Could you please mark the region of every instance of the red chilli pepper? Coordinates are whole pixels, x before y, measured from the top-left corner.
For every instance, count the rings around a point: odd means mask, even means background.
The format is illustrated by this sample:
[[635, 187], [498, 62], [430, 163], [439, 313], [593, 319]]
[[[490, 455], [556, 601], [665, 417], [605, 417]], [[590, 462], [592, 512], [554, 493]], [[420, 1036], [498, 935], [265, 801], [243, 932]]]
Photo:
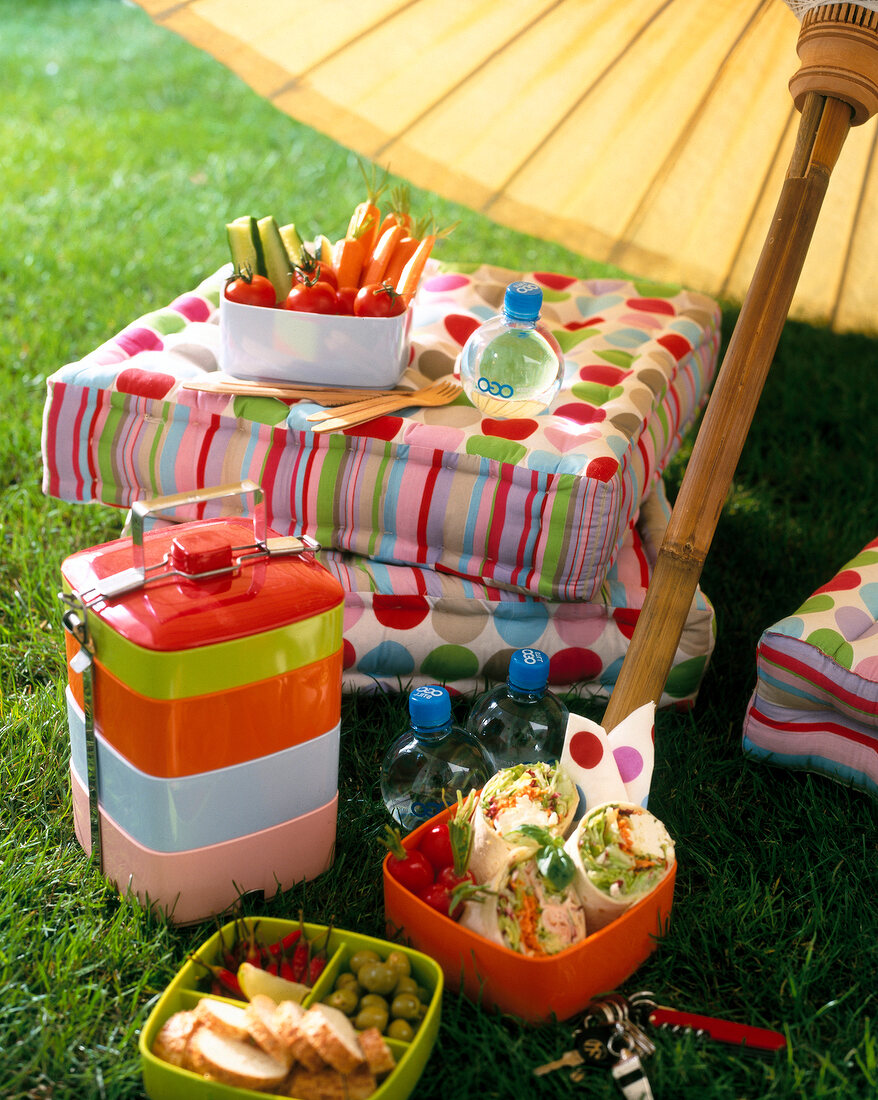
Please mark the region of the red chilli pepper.
[[325, 967], [328, 960], [327, 952], [329, 939], [332, 929], [334, 921], [334, 916], [327, 927], [325, 935], [321, 946], [316, 951], [309, 963], [308, 967], [306, 984], [310, 986], [314, 985]]
[[247, 1000], [238, 981], [236, 974], [226, 968], [206, 963], [196, 955], [191, 955], [191, 960], [211, 974], [214, 984], [219, 986], [226, 994], [242, 1000]]
[[299, 913], [301, 936], [294, 949], [291, 962], [293, 976], [291, 980], [298, 982], [303, 982], [310, 959], [311, 945], [304, 933], [303, 913]]
[[293, 948], [300, 938], [302, 934], [302, 928], [296, 928], [281, 939], [268, 947], [268, 952], [274, 956], [284, 956]]

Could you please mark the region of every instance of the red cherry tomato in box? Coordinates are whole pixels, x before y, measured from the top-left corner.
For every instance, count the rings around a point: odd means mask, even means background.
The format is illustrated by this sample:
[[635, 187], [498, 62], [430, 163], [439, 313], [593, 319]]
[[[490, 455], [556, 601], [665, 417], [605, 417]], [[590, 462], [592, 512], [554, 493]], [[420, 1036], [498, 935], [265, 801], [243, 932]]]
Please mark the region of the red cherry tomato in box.
[[437, 881], [431, 884], [418, 893], [419, 898], [433, 909], [445, 916], [450, 916], [451, 892], [445, 885]]
[[399, 831], [391, 826], [385, 826], [386, 838], [381, 840], [382, 844], [390, 850], [386, 866], [388, 874], [408, 890], [420, 896], [421, 892], [433, 883], [435, 875], [434, 869], [425, 856], [416, 848], [406, 848], [402, 843]]
[[473, 872], [467, 870], [462, 875], [458, 875], [453, 866], [446, 866], [437, 873], [436, 881], [447, 888], [450, 891], [454, 890], [457, 886], [463, 883], [476, 884], [476, 880]]
[[432, 826], [424, 835], [418, 845], [419, 850], [425, 855], [436, 871], [453, 865], [453, 854], [447, 822], [441, 822]]
[[284, 309], [292, 311], [325, 314], [338, 314], [338, 304], [335, 291], [330, 284], [318, 280], [312, 283], [304, 282], [298, 282], [294, 284], [287, 297], [282, 304]]
[[342, 315], [354, 316], [354, 304], [358, 291], [358, 287], [340, 287], [336, 292], [338, 304], [338, 313]]
[[273, 283], [266, 277], [256, 274], [251, 274], [249, 270], [242, 272], [235, 272], [226, 282], [224, 293], [228, 300], [236, 303], [268, 307], [275, 307], [277, 296]]
[[354, 315], [362, 317], [390, 317], [403, 314], [407, 308], [405, 299], [394, 290], [390, 283], [383, 284], [368, 284], [360, 288], [354, 302]]
[[327, 283], [335, 289], [339, 286], [335, 270], [329, 265], [313, 258], [307, 265], [295, 268], [294, 273], [296, 281], [305, 282], [323, 281]]

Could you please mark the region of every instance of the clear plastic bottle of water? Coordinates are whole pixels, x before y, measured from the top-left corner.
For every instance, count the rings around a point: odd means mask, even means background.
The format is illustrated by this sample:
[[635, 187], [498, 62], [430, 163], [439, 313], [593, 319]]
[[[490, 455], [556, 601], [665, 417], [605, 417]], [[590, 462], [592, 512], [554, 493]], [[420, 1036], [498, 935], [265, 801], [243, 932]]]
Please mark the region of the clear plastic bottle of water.
[[471, 790], [481, 788], [493, 773], [490, 760], [479, 744], [465, 730], [453, 724], [450, 697], [446, 689], [438, 685], [428, 685], [413, 690], [409, 697], [410, 726], [389, 748], [382, 763], [380, 781], [382, 797], [390, 815], [408, 832], [448, 806], [456, 805], [458, 790], [464, 795]]
[[513, 282], [506, 289], [502, 314], [488, 320], [472, 333], [462, 349], [459, 364], [461, 382], [468, 399], [486, 415], [504, 418], [530, 417], [546, 409], [559, 391], [564, 371], [563, 355], [557, 340], [539, 320], [543, 297], [541, 288], [534, 282]]
[[494, 771], [518, 764], [536, 762], [557, 763], [561, 756], [567, 727], [568, 709], [561, 699], [547, 689], [550, 659], [542, 651], [534, 649], [519, 649], [511, 656], [507, 682], [487, 692], [477, 699], [468, 717], [467, 728], [491, 758]]

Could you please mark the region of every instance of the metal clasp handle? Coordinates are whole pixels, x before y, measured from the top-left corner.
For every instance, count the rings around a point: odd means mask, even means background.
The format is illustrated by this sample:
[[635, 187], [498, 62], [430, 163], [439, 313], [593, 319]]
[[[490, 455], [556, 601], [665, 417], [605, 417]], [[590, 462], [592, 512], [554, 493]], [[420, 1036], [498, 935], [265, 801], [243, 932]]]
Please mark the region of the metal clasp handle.
[[211, 488], [206, 488], [155, 498], [149, 501], [135, 501], [132, 506], [131, 524], [134, 567], [140, 574], [141, 580], [145, 580], [146, 570], [143, 537], [145, 519], [151, 515], [183, 506], [232, 497], [250, 495], [254, 498], [253, 521], [254, 541], [259, 545], [265, 546], [267, 529], [263, 491], [259, 485], [248, 478], [239, 483]]

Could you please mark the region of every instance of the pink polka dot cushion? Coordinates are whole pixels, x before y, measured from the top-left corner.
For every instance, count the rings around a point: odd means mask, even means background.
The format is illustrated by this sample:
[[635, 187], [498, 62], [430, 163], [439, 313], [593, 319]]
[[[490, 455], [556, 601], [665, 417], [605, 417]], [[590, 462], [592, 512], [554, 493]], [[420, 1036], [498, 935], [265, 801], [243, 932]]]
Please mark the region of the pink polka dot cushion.
[[757, 652], [757, 683], [744, 719], [743, 750], [752, 757], [774, 764], [823, 774], [878, 797], [878, 567], [878, 539], [874, 539], [792, 615], [767, 629], [760, 639]]
[[81, 360], [60, 368], [49, 379], [43, 431], [43, 490], [68, 501], [98, 501], [128, 508], [134, 501], [252, 478], [264, 487], [270, 525], [281, 533], [307, 534], [326, 548], [389, 565], [423, 569], [551, 601], [598, 600], [606, 578], [651, 491], [704, 403], [716, 369], [720, 313], [715, 301], [691, 292], [618, 279], [583, 280], [549, 273], [515, 272], [484, 266], [467, 271], [444, 270], [434, 263], [413, 304], [411, 370], [425, 380], [453, 375], [457, 354], [473, 329], [499, 309], [507, 282], [524, 277], [540, 283], [544, 297], [543, 317], [564, 350], [565, 382], [549, 413], [515, 421], [484, 416], [462, 396], [450, 407], [409, 409], [341, 432], [314, 434], [307, 417], [318, 409], [314, 402], [201, 392], [184, 386], [217, 371], [219, 347], [218, 303], [223, 271], [167, 306], [142, 316]]
[[[346, 690], [401, 690], [438, 681], [463, 694], [505, 679], [512, 651], [526, 646], [540, 649], [550, 657], [550, 687], [559, 692], [574, 690], [597, 697], [609, 697], [641, 608], [661, 534], [667, 520], [667, 503], [660, 485], [644, 505], [638, 524], [629, 533], [597, 599], [589, 601], [547, 601], [420, 567], [389, 565], [338, 552], [323, 552], [320, 558], [345, 588], [343, 680]], [[688, 706], [695, 698], [714, 644], [714, 611], [699, 589], [689, 616], [660, 705]]]

